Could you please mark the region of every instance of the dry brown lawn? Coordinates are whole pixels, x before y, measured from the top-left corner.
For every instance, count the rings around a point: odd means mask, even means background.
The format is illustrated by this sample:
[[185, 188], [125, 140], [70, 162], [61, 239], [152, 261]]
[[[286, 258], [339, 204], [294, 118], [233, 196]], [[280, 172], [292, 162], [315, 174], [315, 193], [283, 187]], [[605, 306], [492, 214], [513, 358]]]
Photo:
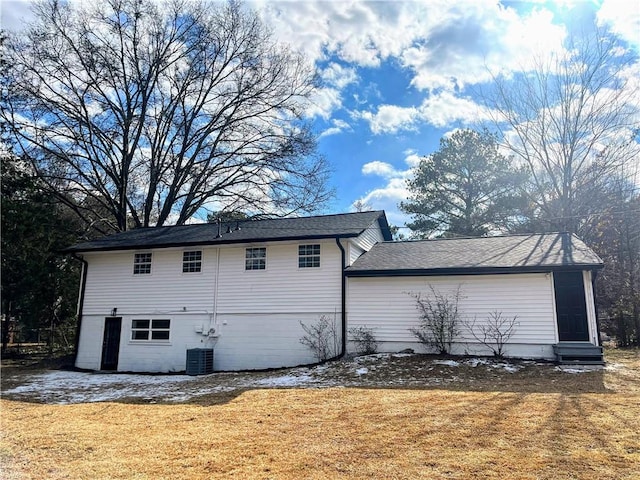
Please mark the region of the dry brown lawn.
[[331, 388], [317, 389], [253, 389], [225, 397], [200, 398], [197, 404], [152, 404], [98, 403], [67, 405], [48, 405], [2, 400], [2, 436], [0, 450], [4, 479], [209, 479], [213, 478], [266, 479], [326, 479], [330, 478], [369, 479], [453, 478], [458, 479], [640, 479], [640, 354], [636, 351], [609, 352], [608, 360], [624, 367], [566, 377], [593, 383], [595, 387], [563, 391], [555, 385], [546, 392], [541, 384], [535, 390], [508, 388], [430, 389]]

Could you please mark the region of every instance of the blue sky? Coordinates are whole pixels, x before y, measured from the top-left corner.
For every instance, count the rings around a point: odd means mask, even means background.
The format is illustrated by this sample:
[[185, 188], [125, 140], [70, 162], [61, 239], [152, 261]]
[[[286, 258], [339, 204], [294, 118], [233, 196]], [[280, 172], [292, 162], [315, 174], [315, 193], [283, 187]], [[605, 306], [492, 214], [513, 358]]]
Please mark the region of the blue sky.
[[[277, 1], [259, 0], [250, 2], [272, 28], [277, 38], [302, 50], [318, 69], [324, 85], [314, 97], [308, 116], [319, 138], [319, 150], [329, 161], [333, 170], [331, 182], [336, 191], [336, 198], [325, 213], [350, 211], [355, 200], [362, 200], [375, 209], [385, 209], [391, 223], [402, 226], [407, 219], [396, 207], [406, 197], [405, 181], [419, 157], [437, 150], [440, 137], [457, 128], [478, 128], [485, 115], [475, 91], [490, 85], [488, 70], [509, 73], [525, 70], [534, 53], [560, 51], [567, 34], [594, 25], [606, 27], [637, 52], [640, 47], [640, 0], [546, 1], [444, 0], [404, 1]], [[3, 28], [18, 29], [21, 17], [29, 14], [24, 0], [5, 0], [0, 4]], [[639, 63], [632, 74], [640, 78]]]

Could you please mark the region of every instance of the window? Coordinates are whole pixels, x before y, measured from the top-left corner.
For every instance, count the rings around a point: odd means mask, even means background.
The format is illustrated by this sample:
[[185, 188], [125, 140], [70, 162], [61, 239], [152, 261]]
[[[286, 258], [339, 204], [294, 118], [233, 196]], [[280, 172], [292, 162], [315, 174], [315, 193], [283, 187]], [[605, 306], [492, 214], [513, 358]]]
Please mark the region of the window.
[[134, 319], [132, 322], [132, 333], [131, 340], [136, 340], [151, 341], [155, 340], [160, 341], [164, 341], [169, 340], [170, 326], [170, 319]]
[[183, 273], [188, 273], [201, 272], [202, 260], [202, 251], [184, 251], [183, 254]]
[[312, 244], [310, 245], [299, 245], [299, 268], [309, 268], [320, 267], [320, 244]]
[[266, 247], [258, 247], [256, 248], [246, 248], [245, 266], [245, 270], [264, 270], [266, 267]]
[[141, 274], [150, 274], [151, 272], [152, 253], [134, 253], [134, 269], [133, 271], [134, 275]]

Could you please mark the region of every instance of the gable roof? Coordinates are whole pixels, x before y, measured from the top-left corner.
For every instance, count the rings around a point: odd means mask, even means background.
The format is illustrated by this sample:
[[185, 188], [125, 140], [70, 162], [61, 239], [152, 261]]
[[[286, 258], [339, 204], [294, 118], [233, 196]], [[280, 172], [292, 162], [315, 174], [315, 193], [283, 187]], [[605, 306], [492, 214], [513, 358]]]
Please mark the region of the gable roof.
[[446, 239], [379, 243], [356, 260], [346, 271], [347, 276], [369, 276], [444, 275], [519, 272], [542, 272], [552, 270], [574, 268], [602, 268], [602, 260], [577, 237], [566, 233], [551, 233], [473, 238]]
[[380, 227], [385, 240], [391, 240], [391, 235], [384, 211], [370, 211], [353, 213], [306, 217], [235, 221], [222, 223], [219, 228], [217, 223], [141, 228], [111, 235], [95, 240], [74, 245], [65, 251], [70, 252], [110, 251], [149, 248], [163, 248], [181, 246], [190, 246], [274, 241], [356, 237], [375, 224]]

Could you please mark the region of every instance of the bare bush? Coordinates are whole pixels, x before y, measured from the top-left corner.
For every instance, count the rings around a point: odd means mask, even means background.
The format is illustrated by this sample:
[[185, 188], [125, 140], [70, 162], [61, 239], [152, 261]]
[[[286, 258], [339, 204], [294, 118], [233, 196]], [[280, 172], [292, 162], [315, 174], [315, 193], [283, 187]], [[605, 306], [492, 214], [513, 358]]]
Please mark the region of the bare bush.
[[321, 315], [317, 323], [307, 325], [300, 321], [300, 324], [305, 332], [305, 335], [300, 339], [300, 343], [310, 349], [319, 361], [325, 361], [338, 355], [340, 344], [340, 338], [337, 327], [335, 317], [333, 319], [328, 315]]
[[454, 339], [460, 333], [459, 326], [460, 319], [459, 306], [459, 301], [461, 297], [461, 289], [459, 285], [454, 292], [448, 294], [439, 292], [431, 284], [429, 287], [431, 294], [427, 296], [420, 294], [410, 294], [416, 301], [416, 307], [419, 311], [420, 321], [419, 327], [408, 329], [422, 343], [426, 346], [434, 349], [440, 354], [449, 353]]
[[490, 349], [495, 357], [504, 358], [504, 347], [516, 331], [516, 327], [519, 323], [516, 316], [510, 317], [503, 316], [501, 311], [494, 311], [489, 314], [485, 323], [481, 324], [476, 328], [476, 317], [465, 323], [473, 337], [480, 343]]
[[359, 326], [349, 329], [349, 333], [352, 341], [355, 345], [356, 351], [357, 354], [362, 355], [377, 353], [378, 345], [372, 328], [364, 326]]

